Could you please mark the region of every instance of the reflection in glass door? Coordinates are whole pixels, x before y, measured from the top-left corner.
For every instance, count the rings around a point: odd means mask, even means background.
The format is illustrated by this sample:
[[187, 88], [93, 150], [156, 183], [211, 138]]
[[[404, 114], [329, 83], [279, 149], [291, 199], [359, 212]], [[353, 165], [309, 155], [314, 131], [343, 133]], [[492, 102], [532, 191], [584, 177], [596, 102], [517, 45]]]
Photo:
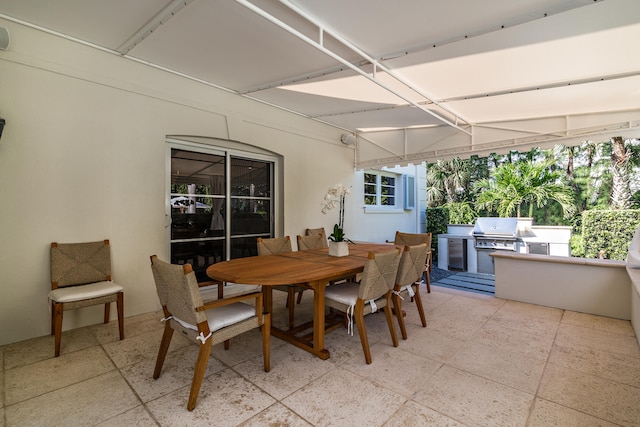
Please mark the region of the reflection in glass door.
[[226, 259], [257, 255], [256, 238], [272, 236], [273, 200], [273, 162], [232, 156], [228, 153], [212, 151], [203, 152], [171, 148], [171, 180], [170, 187], [171, 223], [171, 262], [175, 264], [192, 264], [199, 282], [207, 281], [206, 268], [210, 265]]

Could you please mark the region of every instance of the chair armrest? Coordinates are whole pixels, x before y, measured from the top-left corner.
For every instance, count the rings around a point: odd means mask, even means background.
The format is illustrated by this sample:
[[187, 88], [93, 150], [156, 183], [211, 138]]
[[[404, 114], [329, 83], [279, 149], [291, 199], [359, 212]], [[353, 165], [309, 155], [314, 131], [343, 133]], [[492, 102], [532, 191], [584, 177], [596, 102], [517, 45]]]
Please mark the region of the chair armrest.
[[246, 300], [253, 299], [257, 300], [262, 298], [262, 292], [258, 291], [252, 293], [239, 295], [225, 299], [217, 300], [210, 301], [201, 306], [196, 308], [196, 311], [204, 311], [209, 309], [232, 304]]

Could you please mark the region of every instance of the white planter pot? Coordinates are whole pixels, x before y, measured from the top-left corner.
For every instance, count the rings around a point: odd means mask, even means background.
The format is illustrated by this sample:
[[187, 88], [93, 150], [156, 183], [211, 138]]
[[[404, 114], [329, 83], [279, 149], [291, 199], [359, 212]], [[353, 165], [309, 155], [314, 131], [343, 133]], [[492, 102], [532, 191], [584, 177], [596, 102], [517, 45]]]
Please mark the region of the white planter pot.
[[348, 242], [342, 241], [344, 242], [339, 242], [329, 241], [329, 255], [331, 256], [335, 256], [339, 257], [344, 256], [348, 256], [349, 254]]

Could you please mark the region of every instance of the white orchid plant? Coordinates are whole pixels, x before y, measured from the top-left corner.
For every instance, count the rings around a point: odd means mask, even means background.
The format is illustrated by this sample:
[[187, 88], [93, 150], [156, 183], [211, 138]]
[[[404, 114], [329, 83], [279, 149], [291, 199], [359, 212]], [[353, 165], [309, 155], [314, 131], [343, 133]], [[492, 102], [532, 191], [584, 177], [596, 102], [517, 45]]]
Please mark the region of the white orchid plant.
[[337, 206], [339, 206], [339, 223], [334, 225], [333, 233], [329, 236], [329, 240], [336, 242], [341, 242], [346, 240], [344, 232], [344, 209], [345, 197], [351, 193], [349, 188], [341, 184], [337, 184], [329, 188], [327, 193], [321, 203], [322, 207], [321, 212], [325, 214]]

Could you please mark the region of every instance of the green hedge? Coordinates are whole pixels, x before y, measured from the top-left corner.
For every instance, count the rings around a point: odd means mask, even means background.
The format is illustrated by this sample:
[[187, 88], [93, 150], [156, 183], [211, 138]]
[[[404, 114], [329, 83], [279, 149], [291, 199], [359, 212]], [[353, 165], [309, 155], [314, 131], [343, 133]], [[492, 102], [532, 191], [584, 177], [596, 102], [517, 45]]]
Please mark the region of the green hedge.
[[631, 209], [629, 210], [590, 210], [582, 212], [582, 235], [584, 246], [584, 257], [589, 258], [596, 258], [601, 257], [614, 260], [626, 260], [629, 245], [637, 228], [640, 226], [640, 209]]
[[440, 207], [436, 208], [428, 208], [426, 211], [426, 232], [432, 232], [432, 249], [434, 247], [433, 260], [437, 262], [438, 246], [438, 234], [447, 234], [447, 226], [449, 223], [449, 209], [445, 207]]

